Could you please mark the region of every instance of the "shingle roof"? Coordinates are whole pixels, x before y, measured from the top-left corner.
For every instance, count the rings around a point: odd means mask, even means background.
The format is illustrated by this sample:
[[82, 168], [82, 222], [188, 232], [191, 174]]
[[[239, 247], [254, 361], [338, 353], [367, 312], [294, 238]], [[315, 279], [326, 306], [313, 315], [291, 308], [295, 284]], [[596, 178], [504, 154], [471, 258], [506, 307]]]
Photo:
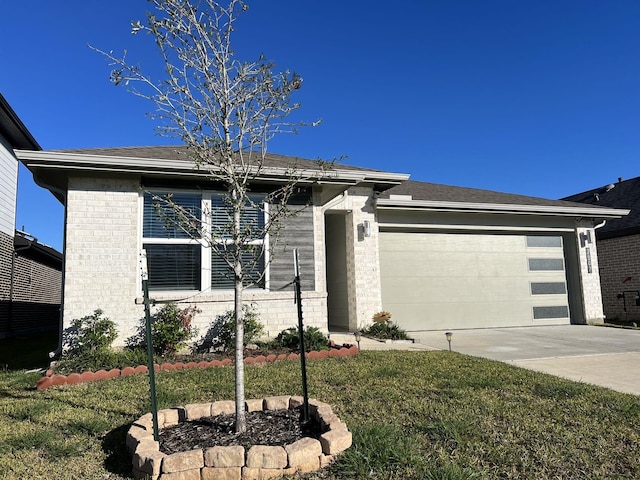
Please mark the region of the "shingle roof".
[[401, 184], [393, 187], [381, 194], [380, 198], [390, 198], [390, 195], [411, 195], [413, 200], [424, 200], [450, 202], [519, 205], [544, 206], [559, 206], [574, 207], [582, 205], [573, 202], [547, 199], [485, 190], [415, 181], [406, 181]]
[[597, 234], [598, 238], [608, 238], [636, 234], [640, 233], [640, 176], [632, 179], [621, 181], [567, 197], [562, 200], [565, 200], [612, 208], [629, 209], [630, 213], [626, 216], [622, 218], [609, 220], [602, 228], [597, 230]]
[[[189, 148], [186, 146], [182, 145], [180, 146], [154, 146], [99, 148], [60, 150], [54, 150], [58, 152], [107, 156], [137, 158], [171, 160], [183, 160], [191, 162]], [[265, 167], [284, 168], [291, 167], [294, 163], [297, 168], [305, 168], [311, 170], [320, 168], [318, 160], [304, 159], [304, 158], [267, 153], [264, 164]], [[336, 163], [334, 168], [342, 170], [348, 170], [368, 172], [384, 172], [384, 171]]]

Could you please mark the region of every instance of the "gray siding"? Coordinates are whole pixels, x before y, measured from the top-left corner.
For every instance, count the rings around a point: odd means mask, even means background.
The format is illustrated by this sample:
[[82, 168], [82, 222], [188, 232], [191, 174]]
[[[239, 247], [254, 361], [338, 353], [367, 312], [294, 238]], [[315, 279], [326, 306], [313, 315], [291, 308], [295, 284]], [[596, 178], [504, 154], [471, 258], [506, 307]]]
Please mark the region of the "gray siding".
[[12, 236], [15, 228], [15, 217], [16, 201], [17, 181], [18, 163], [16, 159], [13, 155], [10, 147], [4, 138], [0, 137], [0, 231]]
[[273, 258], [270, 265], [270, 290], [276, 290], [281, 288], [292, 281], [294, 277], [293, 249], [298, 249], [299, 264], [302, 290], [312, 292], [315, 288], [315, 272], [313, 211], [312, 207], [292, 206], [298, 213], [294, 216], [286, 219], [283, 226], [278, 235], [275, 244], [270, 246]]

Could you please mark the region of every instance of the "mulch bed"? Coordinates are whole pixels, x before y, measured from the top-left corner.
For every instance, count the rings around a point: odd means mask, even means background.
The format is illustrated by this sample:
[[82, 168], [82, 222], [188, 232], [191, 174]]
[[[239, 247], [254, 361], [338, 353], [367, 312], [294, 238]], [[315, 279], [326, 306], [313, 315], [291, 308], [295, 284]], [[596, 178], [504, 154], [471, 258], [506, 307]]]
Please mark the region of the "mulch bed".
[[318, 423], [311, 421], [305, 425], [302, 421], [300, 408], [295, 410], [279, 410], [246, 412], [247, 428], [246, 432], [239, 434], [234, 432], [235, 415], [223, 414], [211, 417], [205, 417], [192, 421], [182, 422], [175, 426], [162, 429], [159, 433], [160, 451], [169, 454], [187, 451], [200, 448], [204, 449], [216, 446], [242, 446], [248, 449], [254, 445], [286, 446], [306, 437], [318, 438], [321, 433]]

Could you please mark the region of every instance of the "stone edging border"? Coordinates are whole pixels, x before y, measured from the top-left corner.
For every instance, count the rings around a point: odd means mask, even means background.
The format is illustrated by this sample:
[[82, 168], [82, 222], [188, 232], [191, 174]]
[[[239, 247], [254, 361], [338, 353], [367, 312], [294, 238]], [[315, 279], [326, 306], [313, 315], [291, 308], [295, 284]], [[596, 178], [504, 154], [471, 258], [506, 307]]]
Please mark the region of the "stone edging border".
[[[241, 446], [217, 446], [205, 449], [198, 449], [168, 455], [160, 451], [159, 442], [154, 441], [151, 412], [146, 414], [132, 424], [126, 435], [126, 445], [132, 456], [133, 478], [148, 478], [152, 480], [186, 479], [195, 480], [223, 479], [228, 480], [258, 480], [276, 478], [300, 472], [305, 473], [314, 471], [329, 465], [337, 455], [351, 446], [353, 437], [346, 425], [334, 414], [330, 405], [311, 399], [309, 403], [309, 412], [323, 432], [318, 439], [306, 437], [284, 447], [278, 446], [255, 445], [246, 450]], [[192, 405], [158, 411], [158, 425], [160, 429], [176, 425], [182, 421], [223, 414], [234, 414], [236, 403], [232, 400]], [[245, 401], [247, 411], [260, 411], [294, 409], [304, 404], [301, 396], [275, 396]]]
[[[36, 390], [42, 390], [55, 386], [76, 384], [139, 374], [148, 374], [148, 368], [145, 364], [134, 367], [127, 367], [120, 369], [88, 371], [66, 375], [55, 374], [52, 370], [48, 370], [45, 375], [36, 384]], [[231, 359], [181, 363], [166, 363], [153, 365], [155, 371], [167, 371], [196, 368], [222, 367], [233, 363]], [[312, 351], [305, 353], [307, 359], [320, 359], [353, 356], [357, 355], [359, 351], [356, 345], [344, 344], [340, 347], [333, 345], [330, 350]], [[266, 356], [260, 355], [255, 357], [249, 356], [244, 359], [245, 364], [269, 362], [284, 360], [296, 360], [300, 359], [300, 354], [290, 353], [291, 354], [270, 355]]]

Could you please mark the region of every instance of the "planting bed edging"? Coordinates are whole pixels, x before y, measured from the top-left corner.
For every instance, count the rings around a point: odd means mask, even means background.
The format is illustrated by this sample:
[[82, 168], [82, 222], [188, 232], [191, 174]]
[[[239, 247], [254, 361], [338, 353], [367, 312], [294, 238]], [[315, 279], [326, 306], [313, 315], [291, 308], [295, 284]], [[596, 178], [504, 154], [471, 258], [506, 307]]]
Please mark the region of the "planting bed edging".
[[[170, 480], [174, 479], [195, 480], [258, 480], [276, 478], [300, 472], [311, 472], [329, 465], [337, 455], [351, 446], [353, 437], [346, 425], [334, 414], [330, 405], [311, 399], [309, 403], [309, 413], [320, 426], [323, 432], [318, 439], [306, 437], [283, 447], [277, 446], [255, 445], [246, 450], [241, 446], [219, 446], [176, 453], [169, 455], [160, 451], [159, 442], [154, 441], [151, 413], [145, 414], [130, 427], [126, 437], [126, 445], [132, 456], [133, 478], [148, 478], [152, 480]], [[158, 410], [158, 425], [160, 429], [176, 425], [182, 421], [223, 414], [235, 413], [235, 401], [218, 401], [206, 404], [192, 404], [177, 408]], [[293, 409], [300, 407], [304, 403], [301, 396], [276, 396], [246, 401], [247, 411]]]
[[[120, 369], [90, 371], [65, 375], [54, 374], [53, 370], [48, 370], [44, 376], [36, 383], [36, 389], [40, 390], [59, 385], [70, 385], [144, 373], [148, 373], [148, 367], [144, 365], [134, 367], [127, 367]], [[168, 371], [193, 368], [204, 368], [225, 366], [233, 363], [231, 359], [181, 363], [166, 363], [154, 365], [154, 371]], [[344, 343], [341, 347], [333, 346], [330, 350], [312, 351], [305, 353], [306, 359], [319, 359], [352, 356], [359, 354], [357, 346]], [[250, 357], [244, 359], [245, 364], [268, 362], [283, 360], [297, 360], [301, 357], [299, 353], [286, 354]]]

